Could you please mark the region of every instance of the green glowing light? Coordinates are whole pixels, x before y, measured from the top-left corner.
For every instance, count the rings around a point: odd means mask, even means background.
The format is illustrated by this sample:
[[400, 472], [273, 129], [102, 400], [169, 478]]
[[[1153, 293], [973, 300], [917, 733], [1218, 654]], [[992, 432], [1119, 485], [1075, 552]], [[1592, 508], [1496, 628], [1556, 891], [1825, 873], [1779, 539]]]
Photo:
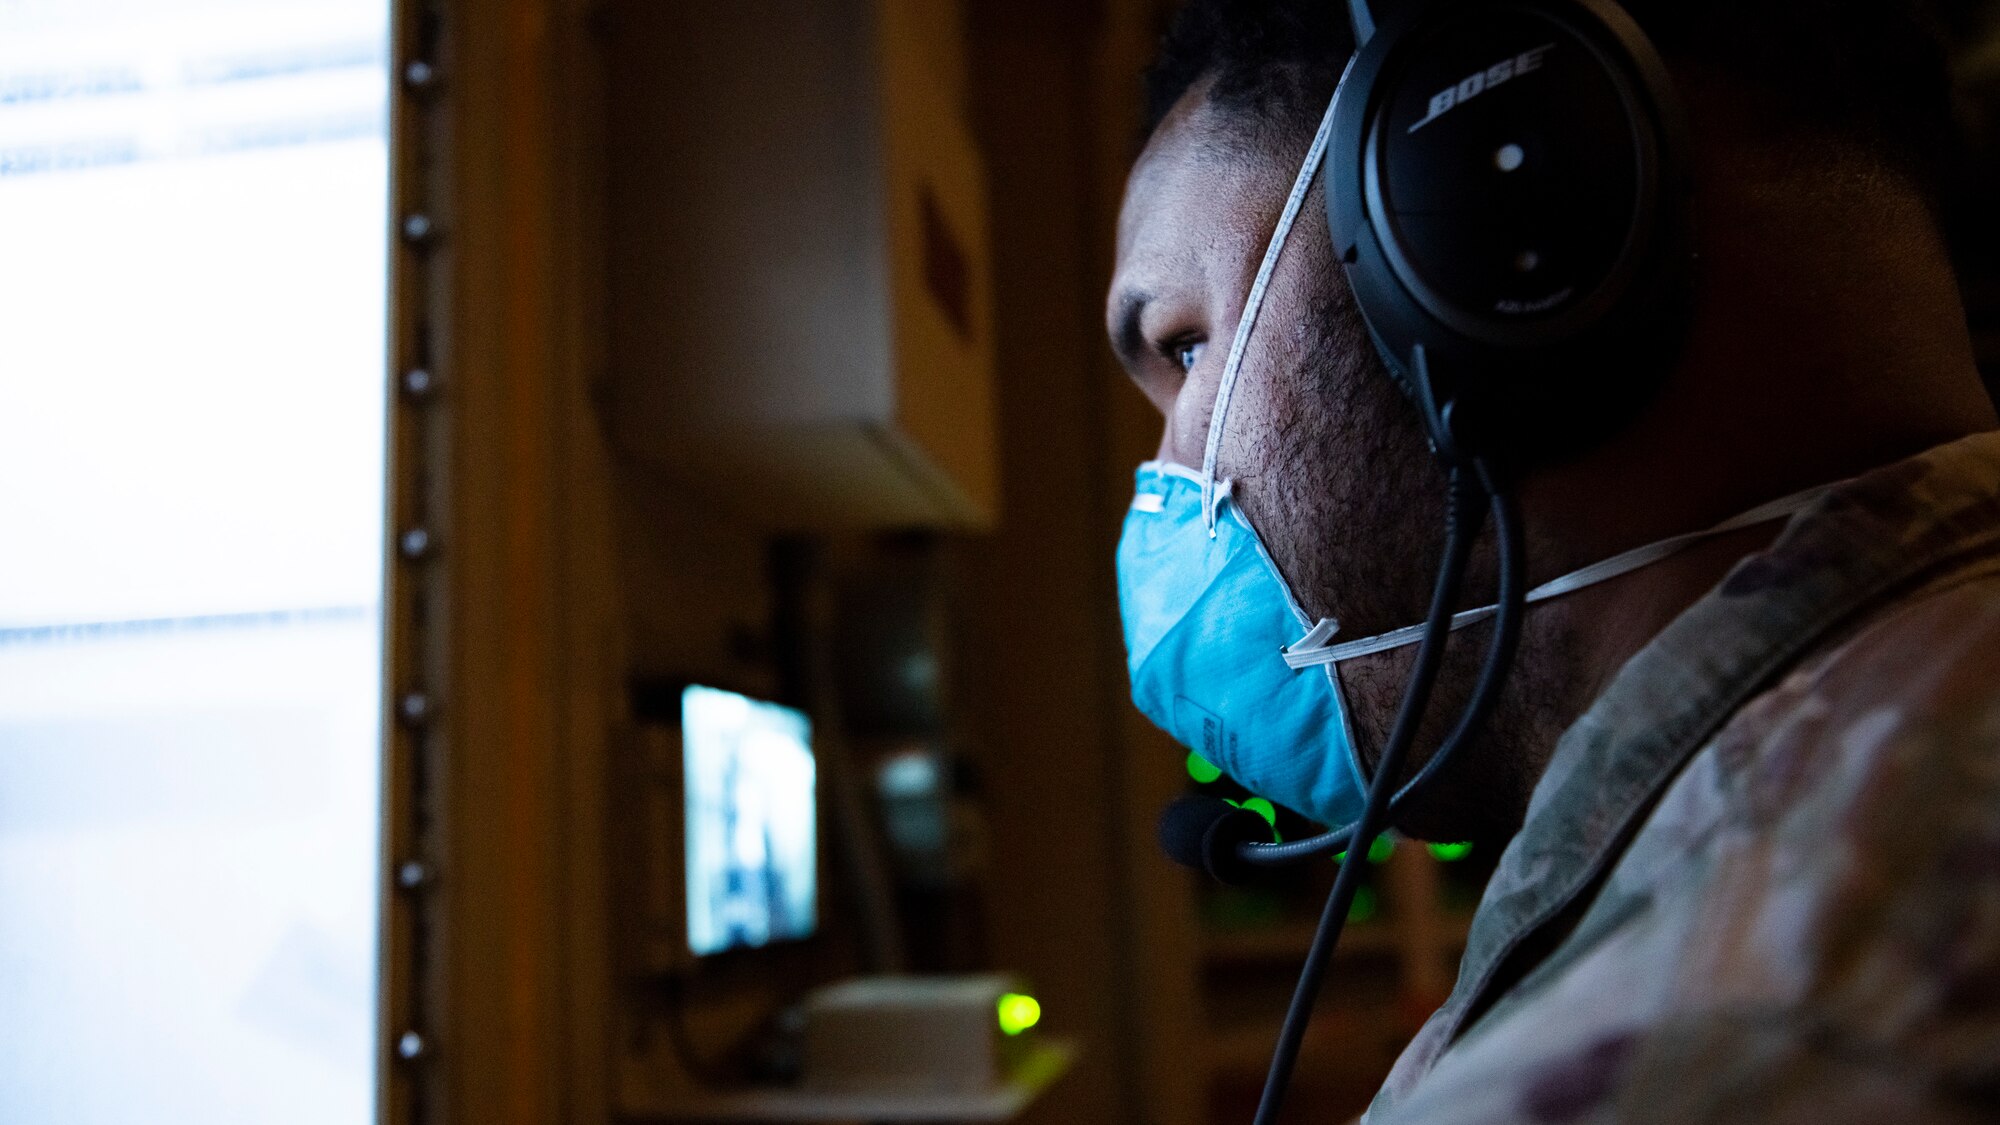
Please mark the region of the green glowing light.
[[[1366, 854], [1369, 861], [1378, 864], [1385, 863], [1394, 852], [1394, 842], [1386, 837], [1378, 837], [1370, 843]], [[1336, 863], [1344, 863], [1347, 858], [1347, 853], [1344, 849], [1333, 857]]]
[[998, 1022], [1001, 1030], [1006, 1036], [1016, 1036], [1038, 1024], [1041, 1014], [1041, 1006], [1033, 996], [1017, 993], [1006, 993], [999, 997], [997, 1005]]
[[1185, 765], [1189, 777], [1199, 784], [1211, 784], [1223, 776], [1220, 769], [1196, 753], [1190, 752], [1187, 756]]
[[1234, 808], [1250, 811], [1264, 819], [1272, 828], [1272, 843], [1283, 843], [1282, 835], [1276, 831], [1276, 808], [1271, 802], [1262, 798], [1252, 797], [1240, 802], [1226, 797], [1223, 802]]
[[1472, 844], [1468, 842], [1456, 843], [1434, 843], [1427, 845], [1427, 849], [1434, 858], [1443, 862], [1454, 862], [1465, 858], [1472, 851]]
[[1353, 924], [1362, 924], [1374, 919], [1378, 910], [1378, 902], [1376, 892], [1370, 887], [1362, 887], [1357, 889], [1348, 911], [1348, 923]]
[[1259, 797], [1251, 797], [1242, 802], [1239, 807], [1255, 813], [1264, 819], [1267, 823], [1275, 827], [1276, 819], [1276, 808], [1269, 800]]

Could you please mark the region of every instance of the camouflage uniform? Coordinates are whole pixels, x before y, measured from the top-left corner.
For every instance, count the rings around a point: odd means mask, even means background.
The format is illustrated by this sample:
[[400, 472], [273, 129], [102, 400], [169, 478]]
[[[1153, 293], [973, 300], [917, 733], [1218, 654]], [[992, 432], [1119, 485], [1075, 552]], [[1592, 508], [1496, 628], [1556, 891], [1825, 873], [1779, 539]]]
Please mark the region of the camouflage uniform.
[[1369, 1125], [1523, 1122], [1947, 1122], [2000, 1120], [2000, 433], [1963, 439], [1847, 483], [1795, 518], [1767, 552], [1749, 557], [1638, 654], [1563, 739], [1477, 911], [1454, 993], [1406, 1050], [1365, 1118]]

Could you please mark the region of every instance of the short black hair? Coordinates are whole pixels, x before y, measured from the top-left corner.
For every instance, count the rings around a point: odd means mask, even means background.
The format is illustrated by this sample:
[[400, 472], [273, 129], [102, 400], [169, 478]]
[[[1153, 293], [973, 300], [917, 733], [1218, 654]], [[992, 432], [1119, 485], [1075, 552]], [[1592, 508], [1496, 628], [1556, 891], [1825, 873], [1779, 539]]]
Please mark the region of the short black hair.
[[1213, 81], [1207, 95], [1216, 105], [1284, 128], [1319, 117], [1354, 46], [1345, 5], [1335, 0], [1187, 0], [1171, 23], [1146, 78], [1145, 132], [1149, 136], [1189, 89], [1204, 81]]
[[[1854, 142], [1910, 177], [1934, 207], [1950, 192], [1957, 142], [1946, 53], [1930, 8], [1915, 0], [1626, 0], [1623, 5], [1677, 69], [1717, 78], [1755, 94], [1779, 127]], [[1344, 4], [1336, 0], [1187, 0], [1171, 24], [1146, 83], [1148, 136], [1187, 91], [1206, 81], [1213, 104], [1267, 126], [1294, 130], [1317, 120], [1354, 46]]]

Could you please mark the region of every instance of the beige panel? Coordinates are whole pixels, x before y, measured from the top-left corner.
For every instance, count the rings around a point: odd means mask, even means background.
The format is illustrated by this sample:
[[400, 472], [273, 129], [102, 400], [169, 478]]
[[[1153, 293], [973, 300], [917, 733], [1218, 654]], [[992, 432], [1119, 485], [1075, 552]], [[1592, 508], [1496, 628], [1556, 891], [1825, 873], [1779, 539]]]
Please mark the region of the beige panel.
[[858, 1], [803, 4], [730, 0], [617, 0], [607, 8], [607, 84], [609, 325], [614, 425], [629, 447], [648, 452], [674, 434], [719, 423], [797, 424], [887, 417], [891, 404], [879, 127], [873, 100], [874, 47], [866, 7]]
[[[990, 521], [995, 500], [990, 393], [991, 324], [986, 263], [984, 176], [950, 91], [962, 78], [953, 5], [909, 0], [818, 3], [616, 0], [608, 7], [609, 139], [610, 418], [621, 448], [664, 467], [693, 489], [724, 487], [755, 502], [736, 511], [747, 521], [777, 528], [918, 525], [970, 527]], [[964, 278], [966, 325], [961, 329], [940, 307], [926, 278], [927, 231], [947, 231]]]
[[980, 514], [956, 484], [904, 435], [884, 425], [858, 422], [777, 427], [718, 426], [676, 436], [657, 455], [661, 486], [684, 491], [743, 527], [774, 532], [793, 530], [857, 530], [878, 527], [973, 523]]

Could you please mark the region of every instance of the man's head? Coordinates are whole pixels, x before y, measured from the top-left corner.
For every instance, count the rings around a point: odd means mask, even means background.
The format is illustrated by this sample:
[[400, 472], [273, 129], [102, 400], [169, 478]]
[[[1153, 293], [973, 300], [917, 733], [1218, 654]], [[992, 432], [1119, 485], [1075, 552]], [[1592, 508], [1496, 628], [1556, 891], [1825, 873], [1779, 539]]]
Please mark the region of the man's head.
[[[1107, 326], [1127, 371], [1165, 417], [1160, 458], [1200, 467], [1218, 380], [1247, 294], [1296, 169], [1352, 46], [1343, 5], [1305, 0], [1192, 0], [1174, 25], [1150, 79], [1148, 140], [1132, 171], [1121, 217]], [[1320, 185], [1315, 186], [1280, 259], [1244, 360], [1218, 463], [1309, 615], [1339, 619], [1344, 637], [1374, 634], [1421, 619], [1443, 519], [1443, 487], [1416, 415], [1386, 375], [1329, 250]], [[1636, 0], [1626, 6], [1665, 53], [1694, 110], [1699, 182], [1747, 194], [1750, 210], [1718, 208], [1712, 218], [1737, 242], [1760, 194], [1796, 211], [1825, 196], [1827, 214], [1876, 206], [1889, 244], [1919, 225], [1915, 240], [1934, 248], [1933, 208], [1947, 123], [1943, 65], [1917, 22], [1892, 0], [1832, 6], [1795, 0]], [[1481, 752], [1470, 757], [1456, 791], [1497, 786], [1525, 792], [1543, 760], [1531, 750], [1575, 715], [1579, 685], [1595, 688], [1569, 625], [1545, 614]], [[1531, 521], [1538, 575], [1577, 564], [1648, 525], [1583, 518], [1606, 505], [1581, 478], [1633, 477], [1652, 461], [1614, 448], [1608, 460], [1557, 469], [1526, 485], [1532, 509], [1540, 487], [1552, 518]], [[1345, 675], [1365, 756], [1380, 743], [1407, 661], [1386, 656], [1350, 665]], [[1662, 505], [1662, 519], [1684, 519], [1766, 481], [1690, 483], [1685, 505]], [[1700, 378], [1671, 384], [1658, 419], [1724, 409]], [[1437, 702], [1446, 710], [1460, 700], [1478, 664], [1473, 637], [1449, 660]], [[1431, 819], [1437, 831], [1504, 830], [1507, 824], [1469, 825], [1478, 804], [1446, 791]], [[1688, 437], [1684, 421], [1643, 420], [1623, 445], [1649, 451]], [[1726, 301], [1733, 288], [1770, 282], [1741, 276], [1702, 279], [1707, 300]], [[1716, 317], [1698, 315], [1697, 331], [1722, 336], [1746, 366], [1754, 361]], [[1711, 381], [1725, 378], [1708, 349], [1692, 349]], [[1768, 259], [1786, 255], [1783, 235], [1773, 234]], [[1656, 498], [1628, 494], [1622, 503], [1642, 506]], [[1704, 145], [1704, 127], [1728, 142]]]
[[[1132, 378], [1165, 418], [1160, 459], [1200, 467], [1217, 386], [1242, 307], [1287, 193], [1352, 43], [1339, 5], [1240, 5], [1195, 3], [1183, 12], [1149, 81], [1152, 127], [1128, 183], [1108, 312], [1113, 344]], [[1325, 536], [1265, 536], [1295, 588], [1307, 598], [1404, 547], [1417, 557], [1434, 537], [1435, 525], [1411, 526], [1382, 506], [1396, 494], [1444, 510], [1417, 418], [1380, 367], [1363, 322], [1331, 259], [1320, 186], [1314, 186], [1277, 266], [1246, 360], [1220, 460], [1260, 528], [1294, 522], [1335, 532]], [[1346, 608], [1350, 630], [1402, 624], [1423, 607], [1422, 590], [1369, 613]], [[1337, 530], [1343, 522], [1369, 532], [1393, 523], [1397, 530], [1389, 542]], [[1349, 459], [1373, 466], [1367, 474], [1347, 471]]]

